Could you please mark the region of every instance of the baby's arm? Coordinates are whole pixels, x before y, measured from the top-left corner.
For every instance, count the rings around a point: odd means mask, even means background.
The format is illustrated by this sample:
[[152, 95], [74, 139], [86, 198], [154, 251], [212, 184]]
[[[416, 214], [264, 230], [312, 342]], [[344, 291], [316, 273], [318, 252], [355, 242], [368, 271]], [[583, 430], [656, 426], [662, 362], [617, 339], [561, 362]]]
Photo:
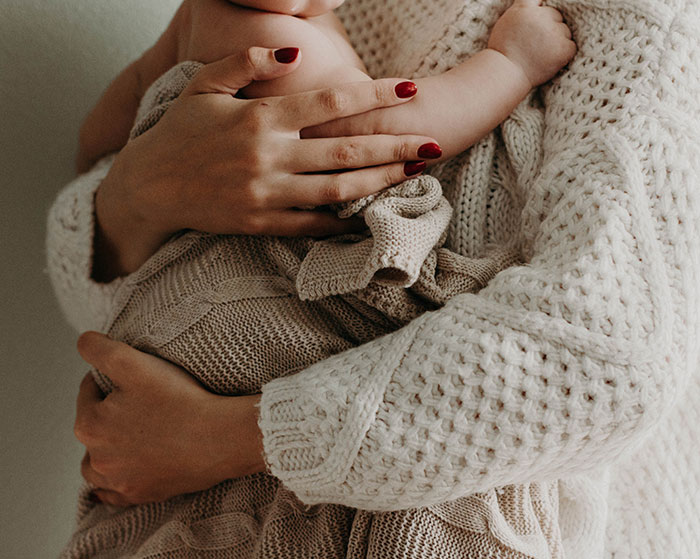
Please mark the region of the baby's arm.
[[518, 0], [499, 20], [493, 30], [487, 48], [446, 73], [417, 80], [418, 96], [408, 105], [383, 109], [305, 130], [305, 136], [334, 136], [382, 133], [387, 134], [419, 133], [436, 138], [442, 147], [444, 158], [456, 155], [471, 146], [502, 122], [525, 97], [532, 88], [546, 82], [571, 60], [576, 51], [569, 29], [562, 21], [561, 15], [555, 9], [539, 6], [538, 0]]

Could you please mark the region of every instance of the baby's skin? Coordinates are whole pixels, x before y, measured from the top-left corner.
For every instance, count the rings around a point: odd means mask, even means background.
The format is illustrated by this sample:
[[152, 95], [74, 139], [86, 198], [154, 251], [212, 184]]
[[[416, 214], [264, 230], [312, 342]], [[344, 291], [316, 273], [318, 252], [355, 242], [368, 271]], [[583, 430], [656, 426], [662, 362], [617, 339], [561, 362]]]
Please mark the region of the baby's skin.
[[[208, 63], [256, 46], [276, 49], [280, 63], [298, 63], [298, 68], [284, 77], [262, 82], [253, 82], [240, 93], [250, 98], [284, 95], [370, 79], [361, 61], [351, 46], [342, 24], [332, 12], [344, 0], [240, 0], [234, 3], [223, 0], [185, 0], [169, 27], [154, 46], [119, 75], [106, 91], [81, 128], [78, 170], [84, 172], [102, 156], [117, 151], [125, 145], [141, 98], [150, 84], [176, 63], [187, 59]], [[536, 0], [517, 0], [498, 20], [491, 33], [487, 48], [445, 73], [414, 81], [419, 92], [410, 103], [373, 111], [303, 131], [305, 137], [381, 134], [418, 134], [435, 138], [440, 147], [419, 155], [426, 159], [452, 156], [465, 150], [502, 122], [533, 88], [551, 79], [574, 57], [576, 47], [560, 13]], [[193, 29], [206, 29], [208, 33], [191, 33]]]

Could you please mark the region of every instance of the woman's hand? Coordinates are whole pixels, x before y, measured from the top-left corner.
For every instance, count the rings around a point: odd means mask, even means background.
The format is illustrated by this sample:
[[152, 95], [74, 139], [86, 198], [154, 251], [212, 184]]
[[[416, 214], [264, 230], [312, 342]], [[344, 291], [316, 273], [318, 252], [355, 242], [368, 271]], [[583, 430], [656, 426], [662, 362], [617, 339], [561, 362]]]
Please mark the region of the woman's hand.
[[96, 195], [97, 233], [94, 278], [104, 281], [136, 270], [170, 235], [185, 228], [225, 234], [330, 235], [357, 229], [357, 223], [342, 221], [330, 213], [297, 210], [298, 206], [317, 206], [355, 199], [378, 191], [420, 172], [421, 168], [404, 162], [419, 159], [418, 149], [435, 140], [424, 136], [375, 136], [300, 140], [300, 129], [380, 107], [396, 105], [409, 100], [416, 92], [412, 83], [394, 79], [349, 84], [331, 89], [265, 99], [243, 100], [233, 97], [237, 90], [254, 80], [271, 79], [292, 71], [299, 60], [286, 64], [276, 61], [274, 50], [254, 48], [204, 67], [156, 126], [131, 142], [121, 151]]
[[110, 378], [118, 387], [105, 398], [89, 373], [82, 382], [78, 398], [75, 435], [88, 448], [82, 463], [82, 475], [94, 488], [94, 495], [103, 502], [120, 506], [158, 501], [177, 495], [206, 489], [224, 480], [263, 471], [262, 442], [257, 423], [258, 396], [226, 397], [215, 395], [207, 391], [181, 368], [161, 359], [139, 351], [94, 332], [82, 334], [78, 342], [79, 352], [85, 360]]

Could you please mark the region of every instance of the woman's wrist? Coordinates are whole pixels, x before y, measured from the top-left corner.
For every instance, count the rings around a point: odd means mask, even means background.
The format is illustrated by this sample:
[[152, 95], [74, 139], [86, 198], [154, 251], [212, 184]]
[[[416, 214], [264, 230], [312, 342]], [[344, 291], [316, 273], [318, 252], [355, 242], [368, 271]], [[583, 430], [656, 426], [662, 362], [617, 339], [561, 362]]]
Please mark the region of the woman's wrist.
[[95, 226], [94, 233], [92, 278], [99, 282], [107, 282], [135, 271], [175, 232], [158, 227], [155, 220], [147, 214], [147, 208], [139, 208], [132, 203], [136, 197], [131, 194], [129, 178], [135, 176], [129, 169], [125, 156], [117, 155], [111, 169], [98, 188], [95, 197]]
[[215, 433], [216, 441], [213, 441], [213, 448], [219, 447], [222, 451], [216, 453], [213, 463], [218, 459], [220, 473], [216, 476], [222, 479], [236, 478], [262, 472], [267, 469], [264, 457], [262, 438], [262, 433], [258, 425], [260, 395], [232, 397], [223, 396], [218, 398], [215, 404], [212, 425], [218, 428]]

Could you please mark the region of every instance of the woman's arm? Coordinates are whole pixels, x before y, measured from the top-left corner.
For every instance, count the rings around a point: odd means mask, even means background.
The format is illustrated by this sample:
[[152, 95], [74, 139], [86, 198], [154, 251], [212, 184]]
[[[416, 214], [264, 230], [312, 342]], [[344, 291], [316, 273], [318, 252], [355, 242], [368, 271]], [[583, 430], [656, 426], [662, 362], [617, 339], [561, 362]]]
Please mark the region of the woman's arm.
[[[698, 92], [693, 54], [700, 50], [698, 37], [680, 16], [666, 18], [662, 32], [656, 14], [634, 18], [632, 27], [624, 8], [606, 12], [605, 25], [589, 11], [577, 21], [579, 56], [568, 73], [547, 90], [543, 166], [533, 180], [522, 216], [522, 239], [531, 257], [528, 265], [504, 270], [479, 294], [457, 296], [438, 312], [426, 314], [398, 332], [315, 365], [296, 375], [265, 385], [259, 413], [269, 470], [306, 503], [334, 502], [367, 509], [399, 509], [425, 505], [498, 486], [561, 477], [606, 466], [643, 439], [666, 412], [697, 367], [700, 332], [697, 316], [700, 238], [700, 202], [695, 191], [700, 179], [700, 144], [696, 133], [700, 120], [700, 106], [687, 101]], [[655, 44], [641, 55], [637, 44]], [[612, 51], [601, 46], [601, 39], [617, 46]]]

